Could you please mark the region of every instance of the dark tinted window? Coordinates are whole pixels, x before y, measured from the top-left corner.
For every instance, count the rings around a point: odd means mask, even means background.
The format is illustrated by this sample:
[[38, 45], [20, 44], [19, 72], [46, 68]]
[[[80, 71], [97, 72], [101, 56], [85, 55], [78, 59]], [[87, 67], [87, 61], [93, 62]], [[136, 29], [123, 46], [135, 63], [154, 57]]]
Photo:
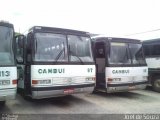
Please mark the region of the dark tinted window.
[[146, 57], [151, 56], [160, 56], [160, 44], [149, 44], [151, 45], [147, 44], [149, 45], [144, 45], [144, 49], [145, 55]]
[[96, 57], [99, 58], [104, 58], [105, 56], [105, 54], [104, 43], [96, 43], [96, 51], [95, 51], [96, 53]]

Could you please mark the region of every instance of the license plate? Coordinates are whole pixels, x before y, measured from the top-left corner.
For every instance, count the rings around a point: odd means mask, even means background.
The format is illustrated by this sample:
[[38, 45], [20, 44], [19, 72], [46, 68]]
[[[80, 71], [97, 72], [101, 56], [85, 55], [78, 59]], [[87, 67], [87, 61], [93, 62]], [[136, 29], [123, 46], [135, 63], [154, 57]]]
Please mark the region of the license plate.
[[135, 86], [129, 86], [129, 90], [131, 90], [135, 89]]
[[10, 84], [10, 80], [0, 80], [0, 85], [9, 85]]
[[64, 94], [70, 94], [74, 93], [74, 89], [65, 89], [64, 92]]

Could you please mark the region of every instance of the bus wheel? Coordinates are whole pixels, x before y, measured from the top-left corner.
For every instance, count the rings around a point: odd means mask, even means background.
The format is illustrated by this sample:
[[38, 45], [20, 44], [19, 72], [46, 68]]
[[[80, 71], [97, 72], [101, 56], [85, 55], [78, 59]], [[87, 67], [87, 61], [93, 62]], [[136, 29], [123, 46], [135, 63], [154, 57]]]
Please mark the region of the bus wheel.
[[36, 100], [34, 99], [30, 96], [26, 95], [23, 96], [25, 100], [32, 102], [34, 102]]
[[154, 91], [159, 92], [160, 92], [160, 77], [158, 77], [154, 79], [153, 83], [153, 87]]
[[0, 105], [2, 106], [5, 105], [5, 101], [0, 101]]

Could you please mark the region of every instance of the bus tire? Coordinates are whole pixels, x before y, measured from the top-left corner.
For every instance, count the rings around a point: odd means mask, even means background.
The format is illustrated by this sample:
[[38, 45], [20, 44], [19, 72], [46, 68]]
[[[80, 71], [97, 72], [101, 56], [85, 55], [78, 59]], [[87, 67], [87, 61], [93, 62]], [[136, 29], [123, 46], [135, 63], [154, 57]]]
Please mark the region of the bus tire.
[[32, 97], [24, 94], [24, 96], [23, 96], [25, 100], [29, 101], [33, 101]]
[[5, 105], [5, 101], [0, 101], [0, 106], [4, 106]]
[[160, 76], [156, 77], [155, 77], [152, 84], [153, 88], [154, 91], [159, 92], [160, 92]]

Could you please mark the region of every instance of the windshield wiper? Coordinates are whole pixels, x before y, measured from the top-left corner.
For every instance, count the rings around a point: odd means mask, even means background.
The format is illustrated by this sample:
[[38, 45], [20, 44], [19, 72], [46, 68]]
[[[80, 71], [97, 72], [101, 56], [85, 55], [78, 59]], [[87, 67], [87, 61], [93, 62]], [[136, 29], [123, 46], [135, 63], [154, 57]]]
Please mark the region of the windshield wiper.
[[[65, 50], [64, 41], [63, 44], [64, 48], [59, 52], [55, 59], [55, 62], [57, 62], [64, 51], [65, 54]], [[65, 56], [64, 55], [64, 57], [65, 57]]]
[[70, 44], [69, 47], [69, 56], [71, 56], [71, 54], [79, 59], [79, 60], [83, 65], [84, 63], [80, 57], [73, 53], [70, 49]]

